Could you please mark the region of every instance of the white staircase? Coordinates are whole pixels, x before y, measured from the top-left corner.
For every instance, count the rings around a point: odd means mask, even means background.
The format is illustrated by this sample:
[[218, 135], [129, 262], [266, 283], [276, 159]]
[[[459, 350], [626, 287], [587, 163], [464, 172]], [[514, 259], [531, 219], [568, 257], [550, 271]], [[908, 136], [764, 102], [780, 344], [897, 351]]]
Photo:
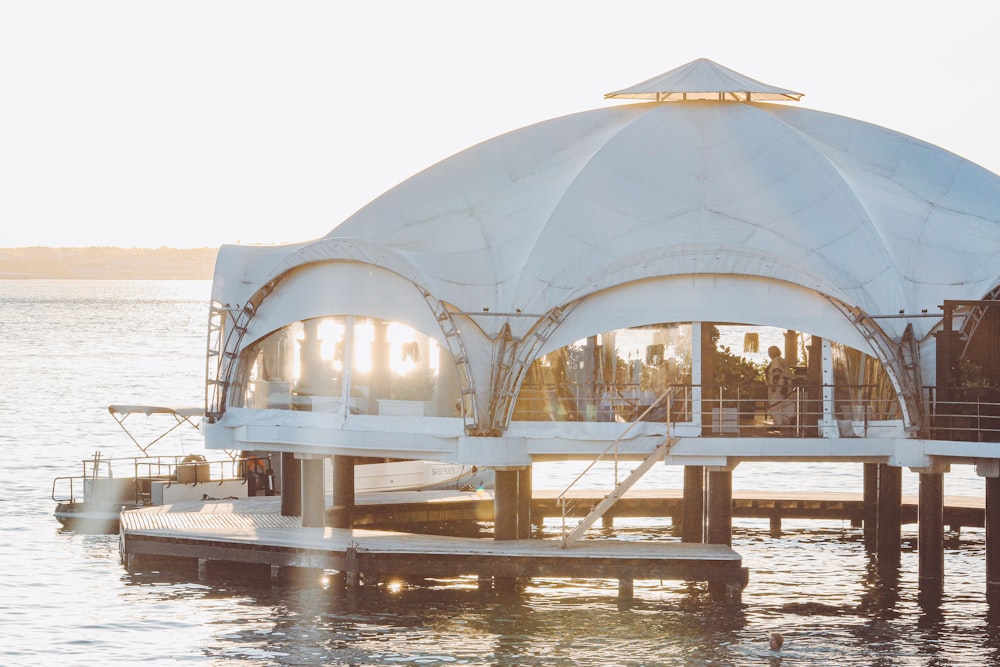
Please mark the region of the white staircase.
[[580, 523], [569, 532], [564, 534], [562, 538], [562, 548], [566, 548], [573, 544], [587, 530], [611, 508], [617, 501], [627, 493], [629, 489], [651, 469], [655, 463], [664, 459], [678, 439], [669, 437], [661, 444], [635, 469], [623, 480], [599, 503], [582, 519]]
[[[674, 388], [669, 388], [630, 424], [616, 440], [575, 479], [557, 498], [557, 502], [562, 508], [562, 519], [563, 533], [561, 543], [561, 548], [567, 548], [575, 542], [622, 497], [640, 479], [648, 472], [657, 461], [662, 461], [679, 439], [671, 437], [671, 405]], [[667, 433], [665, 440], [652, 452], [622, 481], [617, 481], [617, 459], [620, 453], [619, 446], [630, 430], [655, 408], [659, 406], [666, 399], [667, 413], [666, 419]], [[585, 516], [577, 526], [567, 532], [566, 527], [566, 518], [569, 508], [568, 493], [585, 475], [593, 469], [595, 464], [613, 453], [616, 464], [616, 484], [612, 491]]]

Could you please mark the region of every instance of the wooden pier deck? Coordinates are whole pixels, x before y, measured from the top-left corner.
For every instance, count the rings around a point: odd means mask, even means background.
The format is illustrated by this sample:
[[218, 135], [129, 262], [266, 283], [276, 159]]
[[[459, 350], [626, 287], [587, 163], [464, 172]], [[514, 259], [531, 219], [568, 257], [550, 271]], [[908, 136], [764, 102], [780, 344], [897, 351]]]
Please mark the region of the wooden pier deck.
[[620, 593], [628, 593], [634, 580], [678, 580], [705, 581], [723, 588], [731, 598], [747, 583], [747, 571], [740, 555], [726, 545], [604, 540], [583, 540], [564, 550], [558, 540], [505, 541], [359, 529], [303, 528], [298, 517], [281, 517], [279, 498], [250, 498], [241, 500], [193, 502], [128, 511], [122, 514], [120, 535], [123, 560], [130, 571], [142, 570], [143, 558], [164, 557], [223, 563], [229, 568], [255, 565], [334, 570], [344, 573], [349, 584], [368, 576], [433, 577], [479, 576], [480, 580], [534, 577], [618, 579]]
[[[270, 579], [277, 570], [334, 570], [344, 575], [345, 584], [355, 585], [368, 578], [443, 578], [478, 576], [480, 588], [501, 581], [535, 577], [618, 579], [620, 596], [630, 596], [634, 579], [708, 581], [712, 590], [736, 598], [749, 577], [740, 555], [726, 545], [589, 539], [563, 549], [558, 538], [509, 541], [392, 531], [388, 528], [460, 521], [488, 522], [493, 520], [493, 498], [489, 492], [436, 491], [358, 494], [352, 513], [355, 529], [303, 528], [300, 518], [280, 515], [280, 497], [196, 501], [125, 511], [121, 516], [120, 540], [123, 559], [129, 571], [143, 571], [149, 562], [197, 564], [199, 575], [212, 569]], [[769, 519], [772, 534], [780, 531], [782, 519], [846, 520], [861, 526], [864, 508], [861, 493], [791, 493], [744, 491], [733, 493], [733, 517]], [[680, 517], [683, 499], [680, 490], [632, 490], [619, 501], [605, 525], [620, 517]], [[945, 497], [944, 523], [954, 529], [985, 524], [985, 498], [950, 496]], [[561, 517], [556, 491], [534, 490], [532, 503], [533, 521], [539, 525], [545, 517]], [[572, 492], [569, 516], [581, 517], [604, 497], [599, 490]], [[909, 524], [917, 520], [917, 496], [903, 495], [901, 521]]]
[[[398, 525], [458, 521], [493, 521], [493, 502], [490, 494], [448, 492], [438, 495], [427, 492], [358, 494], [352, 516], [355, 526], [390, 527]], [[782, 519], [843, 520], [860, 526], [864, 511], [863, 495], [859, 493], [815, 493], [760, 491], [733, 491], [733, 517], [769, 519], [772, 531], [780, 529]], [[605, 517], [605, 526], [617, 518], [674, 517], [679, 521], [684, 503], [681, 490], [633, 490], [624, 495]], [[985, 527], [985, 497], [945, 496], [944, 501], [944, 524], [955, 531], [963, 527]], [[539, 526], [546, 517], [562, 517], [561, 509], [557, 501], [558, 491], [534, 490], [532, 501], [532, 521]], [[575, 490], [569, 494], [568, 517], [582, 517], [604, 498], [604, 492], [597, 490]], [[913, 493], [902, 496], [901, 516], [903, 523], [917, 523], [918, 498]]]

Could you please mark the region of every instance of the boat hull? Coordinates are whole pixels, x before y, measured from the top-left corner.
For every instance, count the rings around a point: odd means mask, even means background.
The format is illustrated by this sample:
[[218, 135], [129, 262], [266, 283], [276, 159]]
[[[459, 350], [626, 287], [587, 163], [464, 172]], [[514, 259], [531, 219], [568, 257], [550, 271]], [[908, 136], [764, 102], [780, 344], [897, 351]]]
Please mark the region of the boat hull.
[[67, 502], [57, 504], [54, 515], [64, 529], [83, 534], [109, 534], [118, 533], [119, 527], [120, 514], [123, 510], [132, 509], [140, 506], [132, 503], [113, 503]]
[[466, 465], [417, 460], [415, 461], [399, 461], [358, 465], [354, 467], [355, 493], [374, 492], [432, 490], [461, 490], [472, 491], [482, 488], [494, 488], [494, 474], [492, 470]]

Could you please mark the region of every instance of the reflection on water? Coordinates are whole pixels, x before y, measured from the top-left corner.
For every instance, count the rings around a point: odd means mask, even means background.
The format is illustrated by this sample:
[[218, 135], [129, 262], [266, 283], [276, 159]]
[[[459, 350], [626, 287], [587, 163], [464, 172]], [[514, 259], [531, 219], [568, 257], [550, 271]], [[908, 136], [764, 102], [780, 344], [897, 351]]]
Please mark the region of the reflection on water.
[[[943, 593], [938, 606], [921, 606], [915, 576], [916, 554], [903, 554], [899, 567], [880, 567], [875, 556], [866, 553], [858, 529], [825, 527], [787, 531], [780, 539], [771, 537], [766, 526], [736, 529], [733, 544], [751, 568], [751, 580], [740, 605], [709, 598], [702, 583], [635, 581], [635, 598], [628, 604], [619, 604], [616, 581], [534, 579], [513, 593], [480, 592], [474, 578], [410, 582], [397, 587], [367, 585], [354, 592], [323, 584], [319, 575], [307, 582], [260, 585], [192, 582], [168, 573], [124, 576], [127, 586], [140, 589], [147, 602], [214, 609], [202, 651], [215, 659], [250, 664], [320, 664], [675, 665], [815, 664], [820, 665], [980, 664], [983, 648], [1000, 655], [1000, 634], [987, 629], [984, 604]], [[624, 523], [616, 536], [631, 539], [674, 539], [663, 532]], [[966, 552], [953, 552], [948, 563], [960, 581], [963, 571], [978, 565]], [[786, 638], [780, 652], [768, 648], [767, 633], [777, 630]], [[983, 546], [974, 535], [965, 540], [973, 554]]]
[[[478, 592], [475, 580], [409, 583], [393, 593], [386, 587], [366, 587], [352, 595], [313, 580], [264, 586], [199, 580], [197, 572], [130, 575], [120, 565], [117, 536], [85, 536], [59, 530], [49, 496], [52, 477], [76, 471], [76, 462], [96, 451], [129, 455], [132, 448], [106, 413], [108, 403], [199, 405], [203, 401], [208, 282], [0, 281], [0, 322], [4, 343], [4, 371], [0, 376], [0, 410], [7, 418], [0, 432], [0, 460], [4, 461], [4, 493], [0, 495], [0, 564], [4, 575], [0, 607], [0, 665], [178, 664], [243, 665], [813, 665], [982, 665], [1000, 663], [1000, 612], [985, 605], [985, 531], [969, 528], [946, 539], [945, 584], [939, 605], [930, 606], [918, 597], [915, 526], [903, 527], [907, 545], [887, 577], [865, 551], [860, 529], [838, 522], [783, 521], [781, 537], [770, 537], [768, 521], [737, 519], [733, 545], [751, 571], [740, 606], [710, 600], [701, 584], [636, 580], [632, 603], [619, 605], [616, 581], [536, 579], [512, 596]], [[851, 464], [741, 464], [734, 473], [734, 489], [844, 491], [861, 490], [861, 466]], [[631, 540], [674, 540], [668, 519], [619, 520], [606, 535]], [[945, 478], [946, 494], [982, 495], [983, 486], [969, 466], [955, 466]], [[538, 467], [533, 477], [538, 488], [564, 488], [581, 467], [562, 465]], [[643, 479], [640, 488], [680, 488], [681, 470], [660, 466]], [[766, 633], [777, 630], [786, 638], [781, 651], [770, 651]], [[915, 493], [917, 475], [904, 473], [904, 493]]]

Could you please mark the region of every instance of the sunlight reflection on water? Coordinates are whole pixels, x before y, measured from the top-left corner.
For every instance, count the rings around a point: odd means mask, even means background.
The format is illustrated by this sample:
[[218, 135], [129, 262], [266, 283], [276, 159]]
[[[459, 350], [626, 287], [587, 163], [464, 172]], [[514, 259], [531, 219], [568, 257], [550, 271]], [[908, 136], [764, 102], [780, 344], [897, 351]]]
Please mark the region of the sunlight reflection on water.
[[[76, 473], [75, 462], [95, 450], [133, 449], [106, 413], [107, 404], [118, 402], [200, 405], [203, 401], [204, 352], [209, 283], [138, 283], [51, 281], [0, 281], [0, 328], [5, 344], [4, 374], [0, 375], [0, 410], [7, 418], [0, 439], [5, 474], [0, 519], [0, 564], [5, 572], [0, 617], [4, 632], [0, 664], [154, 664], [325, 665], [749, 665], [983, 665], [1000, 660], [1000, 623], [990, 623], [984, 599], [984, 531], [966, 528], [947, 544], [945, 596], [937, 613], [922, 610], [917, 598], [915, 550], [904, 549], [895, 585], [880, 578], [862, 544], [860, 530], [840, 522], [785, 521], [781, 538], [770, 537], [767, 521], [735, 520], [734, 546], [752, 572], [741, 606], [723, 605], [707, 598], [703, 585], [637, 580], [632, 604], [618, 604], [616, 581], [536, 579], [514, 597], [480, 594], [473, 579], [403, 586], [395, 593], [371, 586], [352, 596], [319, 584], [262, 586], [202, 582], [172, 573], [126, 574], [119, 561], [117, 536], [85, 536], [59, 531], [49, 494], [53, 475]], [[734, 489], [860, 490], [860, 465], [756, 464], [736, 468]], [[667, 518], [615, 522], [615, 534], [628, 540], [675, 540]], [[946, 478], [946, 492], [981, 496], [983, 487], [969, 466], [956, 466]], [[538, 466], [533, 479], [538, 488], [560, 488], [577, 473], [576, 464]], [[658, 467], [642, 486], [680, 488], [681, 471]], [[765, 633], [777, 628], [787, 640], [781, 652], [769, 651]], [[906, 473], [903, 490], [915, 493], [917, 476]], [[906, 526], [903, 539], [915, 541], [915, 526]]]

